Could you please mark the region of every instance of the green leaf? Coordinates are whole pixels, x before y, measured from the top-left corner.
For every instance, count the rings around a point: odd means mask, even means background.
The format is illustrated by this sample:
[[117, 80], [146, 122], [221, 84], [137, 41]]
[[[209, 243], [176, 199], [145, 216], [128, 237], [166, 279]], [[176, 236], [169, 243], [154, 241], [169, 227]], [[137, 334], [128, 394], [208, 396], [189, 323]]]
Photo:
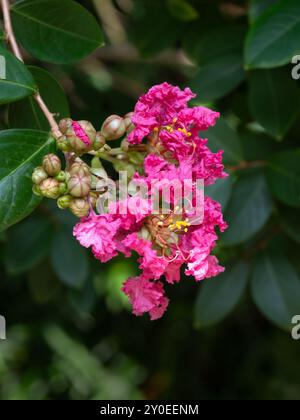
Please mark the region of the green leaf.
[[223, 211], [226, 209], [228, 204], [231, 197], [233, 186], [233, 182], [232, 177], [227, 176], [229, 177], [226, 178], [217, 180], [217, 182], [211, 186], [205, 187], [205, 194], [212, 198], [214, 200], [220, 203], [222, 206]]
[[235, 245], [243, 242], [249, 239], [258, 232], [265, 224], [271, 215], [273, 207], [273, 202], [268, 189], [264, 175], [260, 173], [254, 173], [256, 174], [246, 175], [239, 179], [234, 188], [233, 194], [225, 215], [225, 219], [229, 225], [229, 227], [222, 237], [222, 240], [225, 245]]
[[300, 90], [298, 84], [292, 80], [290, 73], [284, 69], [275, 69], [271, 70], [260, 70], [252, 72], [250, 76], [250, 84], [249, 103], [252, 114], [254, 118], [267, 132], [278, 140], [282, 140], [297, 118], [300, 111]]
[[[197, 34], [188, 35], [184, 40], [184, 49], [187, 53], [197, 64], [202, 65], [207, 64], [219, 58], [238, 53], [242, 53], [244, 45], [244, 40], [246, 33], [246, 29], [244, 26], [231, 24], [226, 26], [219, 26], [210, 30], [201, 36]], [[194, 41], [197, 36], [197, 42]]]
[[290, 208], [286, 208], [280, 212], [281, 220], [281, 224], [286, 234], [290, 236], [292, 239], [300, 244], [300, 225], [299, 210], [294, 209]]
[[224, 273], [214, 278], [205, 281], [199, 293], [195, 307], [195, 324], [197, 328], [202, 328], [211, 326], [219, 322], [229, 314], [239, 302], [245, 290], [249, 273], [249, 268], [247, 264], [243, 262], [239, 262], [232, 267], [227, 269]]
[[204, 65], [196, 74], [191, 81], [191, 89], [197, 93], [197, 99], [204, 102], [208, 102], [216, 100], [223, 97], [235, 89], [245, 78], [245, 74], [242, 62], [242, 56], [239, 54], [233, 54], [232, 55], [228, 55], [216, 59]]
[[268, 166], [267, 179], [273, 194], [276, 198], [284, 203], [293, 207], [300, 207], [300, 148], [295, 150], [285, 151], [277, 154], [270, 159]]
[[217, 152], [220, 150], [224, 150], [224, 164], [236, 164], [243, 160], [243, 155], [240, 140], [235, 130], [221, 117], [217, 122], [215, 126], [210, 128], [205, 135], [209, 140], [209, 145], [213, 152]]
[[261, 15], [264, 12], [278, 0], [251, 0], [249, 11], [250, 20], [252, 23], [256, 21]]
[[39, 263], [47, 254], [50, 247], [50, 243], [52, 235], [51, 223], [45, 218], [38, 215], [34, 215], [23, 222], [12, 228], [8, 231], [9, 236], [6, 248], [5, 249], [5, 256], [4, 260], [7, 271], [11, 274], [19, 274], [31, 268]]
[[[48, 108], [55, 113], [56, 119], [58, 121], [63, 118], [68, 117], [70, 113], [68, 103], [64, 91], [53, 76], [41, 68], [28, 66], [28, 68], [32, 74], [40, 92]], [[9, 122], [11, 127], [20, 128], [33, 128], [46, 131], [49, 130], [49, 124], [46, 118], [33, 98], [25, 99], [10, 106], [9, 113]]]
[[6, 130], [0, 132], [0, 200], [1, 204], [0, 209], [0, 232], [16, 223], [31, 213], [41, 200], [32, 194], [32, 185], [31, 176], [35, 167], [41, 164], [43, 156], [52, 151], [55, 143], [53, 138], [48, 133], [31, 130]]
[[5, 78], [0, 78], [0, 105], [5, 104], [16, 101], [33, 94], [37, 91], [33, 78], [31, 74], [27, 69], [25, 65], [4, 48], [0, 44], [0, 56], [4, 57], [6, 69], [5, 73]]
[[300, 314], [300, 283], [298, 275], [287, 259], [279, 255], [275, 254], [273, 255], [265, 255], [260, 258], [256, 265], [251, 282], [252, 295], [255, 302], [258, 307], [267, 318], [279, 326], [287, 330], [291, 328], [291, 320], [294, 315]]
[[300, 2], [297, 0], [282, 0], [266, 10], [251, 28], [247, 37], [245, 49], [245, 63], [248, 68], [270, 68], [282, 66], [290, 62], [292, 57], [299, 53], [300, 37]]
[[81, 247], [80, 245], [68, 230], [64, 229], [56, 232], [53, 240], [51, 254], [51, 260], [54, 271], [60, 280], [67, 285], [76, 288], [82, 287], [89, 274], [89, 262], [87, 253], [85, 248]]
[[102, 32], [95, 18], [84, 8], [79, 4], [71, 0], [27, 0], [16, 3], [11, 9], [13, 25], [17, 39], [27, 51], [37, 58], [44, 61], [60, 64], [66, 64], [79, 61], [104, 44]]
[[171, 14], [176, 18], [180, 20], [188, 22], [196, 19], [199, 17], [198, 12], [187, 0], [168, 0], [168, 7]]

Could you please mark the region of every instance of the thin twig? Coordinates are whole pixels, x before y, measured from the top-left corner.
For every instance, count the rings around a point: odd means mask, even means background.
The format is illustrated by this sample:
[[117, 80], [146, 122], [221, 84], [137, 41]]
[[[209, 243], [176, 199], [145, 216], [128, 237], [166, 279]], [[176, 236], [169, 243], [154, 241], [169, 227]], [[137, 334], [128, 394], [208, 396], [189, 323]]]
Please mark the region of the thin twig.
[[[23, 57], [15, 37], [11, 21], [10, 10], [10, 5], [9, 0], [1, 0], [2, 13], [3, 13], [4, 28], [6, 35], [7, 40], [10, 46], [13, 53], [20, 61], [24, 62]], [[50, 112], [48, 108], [40, 94], [41, 93], [34, 94], [34, 98], [40, 108], [44, 114], [49, 123], [52, 132], [55, 137], [60, 137], [62, 134], [59, 129], [58, 125], [55, 120], [53, 113]]]

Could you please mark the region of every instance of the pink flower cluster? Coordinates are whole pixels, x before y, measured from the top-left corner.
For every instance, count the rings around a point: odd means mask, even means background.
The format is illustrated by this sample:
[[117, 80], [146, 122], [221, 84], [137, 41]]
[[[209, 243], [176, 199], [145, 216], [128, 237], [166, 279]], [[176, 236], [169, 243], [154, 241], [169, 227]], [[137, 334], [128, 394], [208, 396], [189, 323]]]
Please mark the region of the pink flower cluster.
[[[92, 211], [89, 216], [81, 220], [74, 229], [74, 235], [83, 246], [91, 249], [96, 258], [103, 263], [121, 253], [127, 258], [134, 252], [138, 254], [141, 273], [139, 277], [128, 279], [123, 286], [123, 291], [128, 297], [132, 305], [134, 314], [138, 316], [148, 312], [152, 320], [160, 318], [167, 308], [169, 301], [165, 294], [162, 279], [171, 284], [181, 281], [181, 268], [185, 266], [185, 275], [194, 277], [198, 281], [215, 276], [224, 271], [217, 259], [212, 253], [218, 239], [216, 228], [222, 232], [228, 227], [223, 219], [220, 204], [207, 197], [204, 198], [204, 217], [200, 224], [191, 223], [193, 215], [177, 209], [174, 202], [171, 214], [153, 213], [153, 204], [150, 199], [142, 199], [137, 196], [129, 197], [124, 201], [117, 203], [117, 210], [120, 205], [128, 207], [127, 215], [117, 211], [99, 215]], [[199, 137], [199, 132], [204, 131], [215, 124], [219, 114], [204, 107], [188, 108], [187, 103], [195, 96], [189, 88], [182, 90], [166, 83], [153, 87], [137, 102], [132, 119], [135, 129], [128, 135], [128, 142], [134, 145], [146, 142], [148, 153], [144, 161], [144, 175], [136, 174], [134, 178], [149, 183], [155, 181], [158, 187], [175, 179], [183, 180], [188, 179], [192, 180], [203, 179], [206, 186], [212, 184], [218, 179], [226, 176], [222, 162], [222, 152], [214, 154], [209, 150], [206, 140]], [[130, 208], [136, 209], [131, 213]]]

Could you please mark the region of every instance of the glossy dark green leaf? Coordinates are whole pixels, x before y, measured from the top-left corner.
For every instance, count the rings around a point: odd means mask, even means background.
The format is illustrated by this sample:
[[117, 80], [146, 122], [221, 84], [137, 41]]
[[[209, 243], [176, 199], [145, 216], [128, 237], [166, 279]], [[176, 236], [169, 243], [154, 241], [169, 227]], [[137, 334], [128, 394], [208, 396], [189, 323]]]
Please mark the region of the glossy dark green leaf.
[[8, 233], [8, 240], [5, 251], [5, 264], [7, 271], [11, 274], [18, 274], [28, 270], [41, 261], [48, 254], [53, 230], [51, 226], [50, 221], [46, 218], [38, 215], [34, 215], [23, 222], [11, 228]]
[[300, 2], [297, 0], [281, 0], [266, 10], [255, 23], [250, 30], [246, 41], [245, 54], [245, 63], [248, 68], [267, 68], [278, 67], [283, 65], [289, 63], [294, 55], [299, 54], [300, 50]]
[[261, 257], [257, 263], [252, 276], [251, 285], [253, 299], [258, 307], [265, 316], [277, 325], [288, 330], [291, 328], [291, 321], [293, 316], [300, 314], [300, 279], [293, 267], [285, 257], [276, 254], [272, 255], [265, 255]]
[[[55, 113], [56, 119], [58, 121], [63, 118], [68, 117], [70, 112], [65, 93], [61, 87], [52, 75], [43, 69], [30, 66], [28, 68], [32, 74], [40, 92], [49, 110]], [[9, 113], [9, 122], [11, 127], [18, 128], [33, 128], [46, 131], [49, 130], [49, 124], [46, 118], [33, 98], [27, 98], [10, 106]]]
[[236, 164], [243, 160], [243, 154], [239, 137], [236, 131], [222, 118], [217, 121], [215, 126], [211, 128], [205, 133], [205, 137], [209, 138], [209, 146], [213, 152], [217, 152], [220, 150], [224, 150], [224, 164]]
[[225, 245], [235, 245], [243, 242], [249, 239], [259, 231], [265, 224], [271, 215], [273, 207], [273, 202], [264, 175], [260, 173], [256, 173], [254, 174], [246, 175], [238, 180], [234, 188], [233, 194], [225, 215], [225, 219], [229, 225], [229, 227], [222, 237], [222, 240]]
[[300, 149], [295, 149], [297, 150], [285, 151], [277, 154], [270, 159], [268, 166], [267, 179], [273, 194], [276, 198], [284, 203], [293, 207], [300, 207]]
[[195, 324], [197, 328], [202, 328], [212, 326], [227, 316], [235, 307], [239, 302], [245, 290], [249, 273], [249, 268], [247, 264], [243, 262], [240, 262], [229, 268], [222, 274], [214, 278], [205, 280], [201, 290], [200, 291], [195, 306]]
[[[228, 25], [214, 28], [202, 35], [193, 33], [191, 37], [186, 37], [183, 44], [184, 49], [194, 62], [200, 65], [208, 64], [213, 61], [219, 58], [229, 56], [233, 54], [242, 54], [246, 32], [246, 28], [241, 25]], [[198, 42], [194, 42], [196, 38]]]
[[257, 20], [270, 6], [274, 5], [277, 0], [251, 0], [249, 10], [250, 21], [253, 22]]
[[285, 135], [291, 127], [299, 115], [300, 111], [300, 88], [296, 81], [293, 80], [289, 72], [284, 69], [275, 69], [271, 70], [258, 70], [251, 73], [250, 78], [250, 84], [249, 103], [252, 114], [255, 120], [271, 135], [278, 140], [282, 140]]
[[59, 279], [64, 283], [69, 286], [76, 288], [82, 287], [89, 274], [89, 264], [87, 252], [76, 240], [69, 231], [64, 229], [55, 233], [55, 235], [52, 243], [51, 258], [52, 265], [55, 272]]
[[41, 60], [61, 64], [65, 64], [75, 62], [81, 60], [103, 44], [103, 36], [100, 28], [96, 20], [88, 11], [75, 1], [69, 0], [27, 0], [16, 3], [12, 8], [12, 17], [14, 29], [18, 40], [26, 50], [30, 52], [33, 56]]
[[13, 55], [0, 45], [0, 56], [3, 56], [2, 61], [4, 61], [5, 69], [5, 74], [1, 75], [6, 77], [4, 78], [0, 77], [0, 105], [5, 104], [19, 100], [23, 98], [34, 94], [37, 90], [33, 78], [31, 74], [23, 63], [13, 56]]
[[0, 200], [1, 204], [0, 209], [0, 231], [1, 231], [16, 223], [31, 213], [41, 200], [32, 194], [32, 185], [31, 176], [33, 171], [36, 166], [41, 165], [42, 157], [54, 149], [54, 139], [48, 133], [31, 130], [7, 130], [0, 132]]
[[237, 87], [245, 78], [245, 74], [242, 63], [242, 56], [239, 54], [228, 55], [215, 59], [201, 67], [191, 81], [191, 88], [197, 95], [197, 99], [206, 102], [212, 101], [221, 98], [229, 93]]
[[217, 180], [217, 182], [211, 186], [205, 187], [205, 194], [207, 195], [216, 201], [218, 201], [222, 206], [223, 212], [226, 209], [228, 204], [231, 197], [233, 186], [233, 181], [232, 177], [228, 176], [228, 177], [223, 179]]

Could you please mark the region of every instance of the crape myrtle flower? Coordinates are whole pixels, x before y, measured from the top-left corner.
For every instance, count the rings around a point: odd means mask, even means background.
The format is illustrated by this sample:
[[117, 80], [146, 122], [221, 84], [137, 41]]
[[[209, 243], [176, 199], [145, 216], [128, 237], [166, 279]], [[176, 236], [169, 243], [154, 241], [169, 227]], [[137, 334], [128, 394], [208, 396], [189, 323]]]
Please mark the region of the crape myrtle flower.
[[[146, 155], [143, 161], [143, 170], [133, 176], [134, 182], [147, 184], [149, 194], [143, 198], [137, 193], [110, 205], [108, 214], [98, 214], [93, 210], [74, 227], [74, 235], [83, 247], [90, 248], [95, 256], [103, 264], [119, 254], [129, 257], [133, 254], [138, 255], [138, 262], [141, 273], [138, 277], [128, 279], [121, 288], [128, 297], [133, 309], [133, 313], [138, 316], [149, 313], [151, 320], [160, 318], [167, 308], [169, 301], [164, 292], [164, 283], [171, 284], [180, 282], [182, 270], [197, 281], [216, 276], [224, 271], [213, 252], [218, 240], [218, 233], [228, 228], [223, 219], [221, 205], [197, 189], [197, 180], [202, 180], [204, 185], [211, 185], [219, 179], [227, 176], [222, 161], [223, 152], [213, 153], [209, 148], [206, 139], [202, 139], [199, 134], [215, 124], [220, 114], [204, 107], [188, 107], [188, 102], [195, 96], [189, 88], [182, 90], [166, 83], [153, 87], [139, 99], [132, 114], [128, 114], [128, 131], [127, 142], [134, 147], [142, 147], [135, 145], [145, 144]], [[166, 201], [159, 201], [158, 209], [152, 195], [153, 189], [159, 194], [175, 181], [183, 181], [190, 180], [188, 190], [182, 190], [179, 200], [176, 194], [170, 193]], [[187, 209], [183, 204], [188, 192], [193, 197], [190, 201], [191, 207]], [[202, 216], [200, 217], [196, 198], [202, 194]], [[164, 211], [167, 204], [168, 212]]]

